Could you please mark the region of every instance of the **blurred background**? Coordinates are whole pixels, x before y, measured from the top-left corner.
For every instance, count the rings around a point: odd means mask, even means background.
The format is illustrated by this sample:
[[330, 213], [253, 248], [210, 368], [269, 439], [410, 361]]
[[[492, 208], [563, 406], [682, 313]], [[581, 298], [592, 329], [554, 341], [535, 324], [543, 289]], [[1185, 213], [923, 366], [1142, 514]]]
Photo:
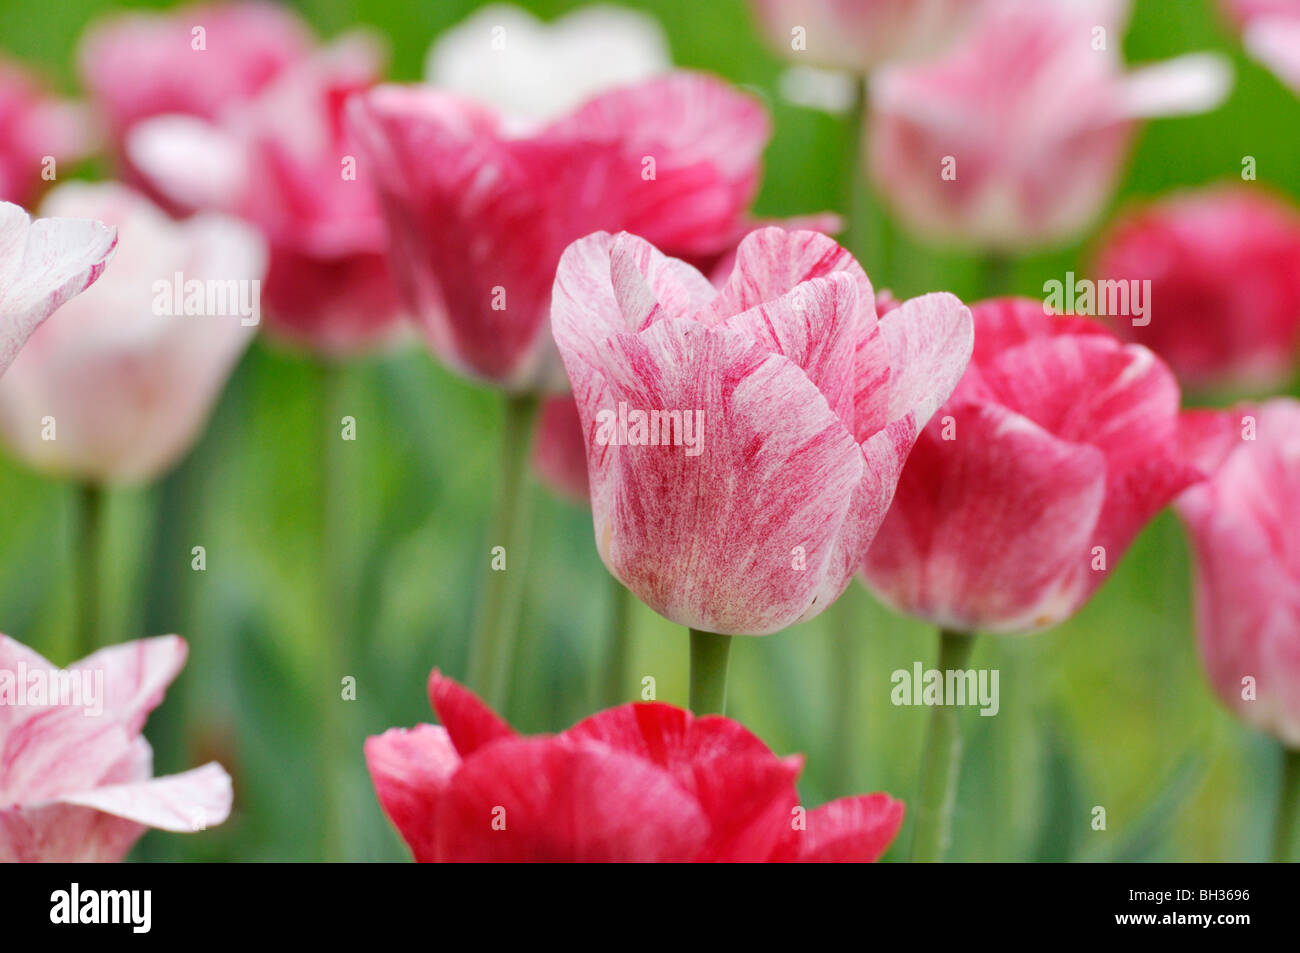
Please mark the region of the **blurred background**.
[[[309, 860], [321, 857], [319, 761], [328, 748], [352, 753], [342, 854], [356, 860], [399, 860], [409, 856], [374, 801], [360, 749], [365, 735], [432, 719], [424, 687], [431, 667], [462, 678], [496, 479], [500, 400], [443, 369], [419, 346], [348, 363], [339, 405], [357, 420], [357, 439], [340, 450], [343, 509], [337, 545], [354, 617], [322, 619], [315, 587], [320, 471], [317, 365], [310, 359], [260, 338], [239, 364], [198, 447], [156, 487], [108, 493], [101, 624], [108, 643], [175, 631], [190, 642], [190, 661], [147, 727], [160, 775], [218, 759], [234, 777], [236, 802], [230, 822], [196, 837], [149, 832], [131, 856], [144, 860]], [[1148, 527], [1095, 599], [1070, 623], [1034, 637], [979, 640], [972, 665], [1001, 670], [1001, 711], [996, 719], [961, 713], [967, 740], [955, 819], [953, 860], [1252, 860], [1267, 856], [1279, 767], [1276, 746], [1224, 713], [1205, 684], [1192, 640], [1188, 553], [1181, 527], [1168, 511]], [[773, 637], [736, 640], [727, 709], [780, 753], [808, 755], [800, 790], [807, 806], [844, 794], [879, 789], [911, 801], [928, 710], [890, 705], [890, 672], [936, 659], [934, 631], [881, 609], [857, 583], [847, 596], [859, 630], [852, 687], [861, 743], [842, 763], [831, 708], [831, 614]], [[1299, 103], [1270, 73], [1247, 58], [1209, 0], [1139, 0], [1124, 45], [1130, 63], [1211, 49], [1231, 57], [1238, 75], [1228, 103], [1208, 115], [1152, 122], [1143, 129], [1114, 208], [1182, 186], [1238, 179], [1243, 155], [1255, 155], [1261, 180], [1300, 200]], [[595, 552], [589, 510], [556, 498], [535, 482], [535, 535], [508, 719], [523, 732], [558, 731], [595, 710], [605, 655], [606, 573]], [[854, 139], [849, 119], [783, 103], [776, 92], [783, 65], [760, 40], [745, 0], [630, 2], [661, 20], [677, 64], [715, 72], [766, 100], [775, 122], [757, 213], [782, 216], [844, 208], [844, 165]], [[0, 629], [62, 664], [72, 660], [76, 487], [44, 479], [0, 456]], [[417, 81], [431, 40], [480, 5], [452, 0], [319, 0], [292, 4], [325, 38], [362, 24], [388, 38], [395, 80]], [[87, 24], [104, 13], [169, 4], [0, 0], [0, 48], [75, 95], [75, 47]], [[981, 286], [976, 259], [927, 247], [897, 236], [894, 273], [871, 278], [903, 297], [941, 288], [972, 300]], [[655, 678], [659, 700], [686, 704], [687, 632], [636, 604], [632, 671]], [[348, 670], [357, 677], [357, 699], [329, 734], [316, 715], [322, 685], [317, 660], [341, 629], [349, 633]], [[1089, 244], [1018, 260], [1009, 277], [1015, 291], [1041, 297], [1043, 281], [1084, 270]], [[520, 4], [547, 19], [579, 5], [535, 0]], [[206, 547], [207, 571], [190, 570], [191, 547]], [[1093, 807], [1106, 808], [1107, 831], [1091, 830]], [[91, 161], [72, 174], [96, 179], [107, 170]], [[905, 855], [910, 822], [889, 857]]]

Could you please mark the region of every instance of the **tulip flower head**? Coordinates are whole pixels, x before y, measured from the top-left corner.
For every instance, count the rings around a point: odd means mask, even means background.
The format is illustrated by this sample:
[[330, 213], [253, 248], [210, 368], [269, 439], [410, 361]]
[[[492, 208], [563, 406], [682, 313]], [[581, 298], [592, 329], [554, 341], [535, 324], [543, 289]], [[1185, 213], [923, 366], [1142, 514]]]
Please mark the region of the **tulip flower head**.
[[79, 219], [47, 218], [33, 221], [20, 206], [0, 201], [0, 374], [4, 374], [23, 345], [39, 325], [65, 302], [82, 292], [96, 281], [112, 256], [117, 242], [117, 229], [101, 222]]
[[1289, 748], [1300, 749], [1300, 543], [1294, 529], [1300, 525], [1300, 401], [1279, 397], [1258, 406], [1246, 406], [1224, 414], [1236, 430], [1235, 446], [1211, 479], [1188, 490], [1177, 500], [1177, 508], [1190, 534], [1194, 551], [1197, 642], [1209, 680], [1224, 704], [1246, 722], [1273, 735]]
[[[170, 467], [193, 443], [232, 368], [256, 332], [259, 285], [265, 266], [265, 246], [255, 232], [235, 220], [207, 214], [176, 223], [142, 196], [122, 185], [69, 183], [52, 190], [43, 208], [56, 215], [82, 215], [113, 223], [124, 238], [116, 259], [94, 288], [65, 304], [36, 331], [0, 383], [0, 433], [13, 453], [38, 470], [98, 482], [146, 482]], [[84, 286], [89, 265], [77, 264], [76, 287]], [[109, 249], [112, 232], [97, 225]]]
[[521, 737], [468, 690], [434, 670], [428, 692], [442, 725], [390, 730], [366, 741], [366, 759], [381, 804], [419, 862], [510, 862], [876, 861], [894, 839], [903, 820], [904, 804], [882, 793], [845, 798], [805, 813], [794, 788], [803, 758], [778, 756], [739, 723], [720, 716], [698, 717], [663, 703], [628, 704], [599, 713], [557, 735]]
[[140, 732], [149, 713], [162, 701], [165, 690], [183, 666], [187, 650], [184, 641], [174, 636], [141, 640], [101, 650], [62, 671], [18, 642], [0, 634], [0, 749], [5, 755], [0, 764], [0, 862], [114, 862], [122, 860], [147, 827], [190, 834], [225, 822], [232, 805], [231, 778], [217, 762], [176, 775], [153, 778], [152, 749]]
[[32, 199], [40, 185], [58, 175], [59, 163], [73, 162], [85, 156], [92, 145], [88, 117], [80, 105], [58, 99], [46, 90], [22, 67], [0, 57], [0, 201], [26, 204]]
[[1215, 436], [1200, 415], [1180, 416], [1178, 387], [1170, 370], [1146, 347], [1123, 344], [1095, 321], [1047, 315], [1040, 301], [1000, 298], [974, 306], [975, 350], [965, 376], [916, 444], [899, 481], [892, 506], [863, 562], [864, 582], [885, 604], [954, 632], [1033, 632], [1062, 622], [1080, 608], [1111, 571], [1142, 527], [1179, 492], [1206, 476]]
[[1230, 82], [1228, 67], [1216, 57], [1194, 54], [1125, 73], [1119, 57], [1124, 4], [1097, 0], [1058, 3], [1039, 0], [998, 0], [969, 32], [940, 58], [882, 70], [873, 78], [869, 138], [871, 173], [882, 196], [906, 224], [931, 241], [1005, 252], [1068, 241], [1088, 226], [1106, 207], [1140, 118], [1206, 111], [1223, 100]]
[[910, 300], [878, 321], [869, 280], [851, 256], [823, 234], [768, 228], [751, 233], [741, 244], [731, 279], [720, 292], [688, 264], [665, 256], [638, 236], [596, 233], [568, 247], [556, 272], [552, 328], [571, 381], [586, 442], [596, 543], [602, 559], [615, 576], [657, 612], [684, 626], [723, 634], [768, 634], [819, 614], [843, 592], [889, 507], [898, 474], [918, 433], [961, 376], [972, 349], [970, 312], [952, 295], [933, 294]]
[[1141, 326], [1121, 320], [1114, 327], [1122, 336], [1150, 347], [1168, 362], [1185, 386], [1198, 388], [1235, 387], [1258, 392], [1274, 390], [1290, 381], [1300, 360], [1300, 214], [1279, 200], [1240, 186], [1186, 194], [1138, 210], [1112, 229], [1097, 255], [1096, 273], [1103, 279], [1150, 280], [1150, 321]]

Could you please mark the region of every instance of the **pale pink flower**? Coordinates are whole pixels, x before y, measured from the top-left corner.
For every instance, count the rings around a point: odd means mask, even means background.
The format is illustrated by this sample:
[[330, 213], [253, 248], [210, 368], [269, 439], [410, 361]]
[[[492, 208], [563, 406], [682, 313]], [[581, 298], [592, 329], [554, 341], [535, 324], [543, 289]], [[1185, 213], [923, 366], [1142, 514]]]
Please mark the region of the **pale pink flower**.
[[148, 827], [189, 834], [225, 822], [232, 805], [231, 778], [217, 762], [176, 775], [153, 778], [152, 749], [141, 733], [145, 720], [183, 666], [188, 648], [176, 635], [142, 640], [100, 650], [62, 671], [17, 641], [0, 634], [0, 862], [120, 862]]
[[94, 137], [90, 129], [90, 118], [82, 105], [55, 97], [26, 70], [17, 64], [0, 57], [0, 200], [27, 205], [43, 183], [59, 175], [60, 164], [74, 162], [84, 157], [92, 148]]

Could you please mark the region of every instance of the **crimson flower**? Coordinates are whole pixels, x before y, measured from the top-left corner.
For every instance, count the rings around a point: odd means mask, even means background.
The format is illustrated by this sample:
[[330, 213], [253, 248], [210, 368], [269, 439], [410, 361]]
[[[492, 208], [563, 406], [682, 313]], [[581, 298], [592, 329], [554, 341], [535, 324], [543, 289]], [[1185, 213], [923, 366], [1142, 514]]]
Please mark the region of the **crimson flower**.
[[876, 861], [903, 824], [904, 804], [883, 793], [844, 798], [808, 812], [800, 806], [795, 786], [803, 758], [778, 756], [738, 722], [721, 716], [694, 717], [690, 712], [661, 703], [633, 703], [601, 712], [556, 735], [521, 737], [466, 688], [434, 671], [429, 680], [430, 699], [442, 725], [390, 730], [366, 741], [366, 759], [382, 806], [419, 862], [511, 862]]

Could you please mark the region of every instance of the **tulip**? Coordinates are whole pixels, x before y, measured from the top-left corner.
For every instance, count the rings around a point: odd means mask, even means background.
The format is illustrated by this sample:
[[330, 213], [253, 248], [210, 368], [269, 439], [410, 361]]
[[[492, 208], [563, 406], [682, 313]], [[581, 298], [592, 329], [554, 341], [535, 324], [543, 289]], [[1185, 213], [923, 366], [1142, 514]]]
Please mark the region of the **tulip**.
[[934, 242], [961, 244], [1000, 254], [1072, 240], [1100, 214], [1113, 191], [1140, 118], [1203, 112], [1223, 101], [1230, 83], [1229, 69], [1218, 57], [1194, 54], [1124, 73], [1119, 55], [1124, 4], [1098, 0], [1062, 3], [1033, 0], [999, 0], [959, 42], [938, 59], [880, 70], [873, 78], [869, 168], [883, 197], [908, 226]]
[[[1122, 344], [1099, 323], [1047, 314], [1041, 302], [1025, 299], [999, 299], [974, 306], [975, 349], [965, 376], [916, 443], [899, 480], [892, 506], [862, 564], [865, 584], [888, 606], [934, 623], [941, 630], [939, 670], [963, 670], [976, 632], [1031, 632], [1057, 624], [1076, 612], [1108, 575], [1142, 527], [1179, 492], [1206, 475], [1218, 430], [1201, 416], [1179, 417], [1179, 390], [1171, 371], [1144, 346]], [[956, 712], [937, 707], [924, 769], [914, 859], [939, 860], [944, 850], [955, 774]]]
[[1252, 57], [1270, 70], [1284, 83], [1300, 96], [1300, 5], [1293, 0], [1223, 0], [1224, 12], [1233, 25], [1240, 28], [1245, 48]]
[[30, 202], [42, 180], [52, 180], [57, 174], [57, 162], [75, 162], [85, 156], [91, 145], [91, 136], [87, 133], [88, 119], [81, 106], [54, 97], [20, 66], [0, 57], [0, 200], [23, 204]]
[[[220, 216], [202, 215], [178, 224], [125, 185], [69, 183], [52, 190], [43, 208], [48, 214], [89, 216], [116, 225], [125, 240], [113, 266], [92, 289], [65, 304], [36, 331], [0, 383], [0, 435], [13, 453], [33, 468], [49, 474], [74, 478], [81, 484], [85, 539], [76, 549], [84, 563], [81, 582], [83, 649], [94, 648], [97, 611], [94, 570], [103, 486], [151, 481], [175, 464], [196, 440], [226, 379], [256, 330], [258, 282], [264, 271], [265, 253], [261, 239], [245, 226]], [[113, 233], [98, 226], [109, 244]], [[83, 270], [75, 287], [87, 284]]]
[[718, 716], [701, 717], [662, 703], [627, 704], [600, 712], [557, 735], [522, 737], [472, 693], [434, 670], [429, 681], [430, 699], [442, 725], [390, 730], [367, 740], [366, 757], [379, 801], [419, 862], [529, 861], [616, 862], [875, 862], [902, 826], [904, 804], [883, 793], [844, 798], [805, 813], [794, 785], [804, 759], [778, 756], [738, 722]]
[[56, 218], [32, 220], [21, 207], [0, 200], [0, 375], [4, 374], [21, 348], [40, 324], [64, 303], [82, 292], [96, 281], [113, 255], [117, 240], [117, 229], [97, 221]]
[[226, 821], [232, 806], [231, 778], [216, 762], [176, 775], [153, 778], [152, 751], [140, 730], [185, 662], [187, 644], [175, 635], [141, 640], [101, 650], [62, 671], [16, 640], [0, 635], [0, 751], [6, 752], [0, 794], [0, 862], [120, 862], [148, 827], [177, 832], [197, 832]]
[[918, 58], [939, 51], [965, 28], [988, 0], [753, 0], [752, 5], [765, 36], [773, 49], [796, 61], [806, 58], [811, 64], [865, 75], [886, 62]]
[[641, 81], [671, 69], [671, 59], [665, 34], [655, 18], [635, 10], [597, 4], [581, 8], [546, 24], [522, 8], [506, 4], [493, 4], [483, 7], [455, 27], [440, 34], [426, 56], [425, 79], [431, 85], [490, 106], [521, 121], [543, 121], [557, 119], [593, 97], [620, 86]]
[[80, 76], [114, 144], [120, 149], [131, 126], [145, 118], [172, 114], [214, 118], [231, 105], [252, 97], [291, 64], [307, 56], [313, 46], [310, 31], [300, 18], [277, 4], [268, 2], [190, 4], [167, 12], [133, 12], [99, 20], [87, 31], [78, 50]]
[[[952, 295], [934, 294], [911, 300], [878, 322], [870, 282], [851, 256], [823, 234], [768, 228], [751, 233], [741, 244], [732, 278], [719, 293], [697, 270], [632, 235], [596, 233], [568, 247], [557, 271], [552, 319], [554, 335], [572, 383], [584, 432], [597, 548], [608, 569], [656, 612], [692, 630], [693, 659], [709, 667], [708, 682], [725, 677], [725, 635], [772, 633], [823, 612], [847, 587], [889, 505], [901, 466], [919, 431], [959, 378], [972, 349], [969, 311]], [[720, 705], [722, 692], [705, 687], [710, 696], [693, 698], [692, 710]], [[636, 431], [632, 411], [667, 428]], [[724, 645], [708, 658], [694, 651]]]
[[1275, 860], [1286, 860], [1300, 829], [1300, 553], [1294, 531], [1300, 524], [1300, 400], [1277, 398], [1256, 407], [1245, 406], [1229, 416], [1239, 438], [1216, 474], [1208, 481], [1191, 488], [1178, 499], [1177, 508], [1190, 534], [1194, 550], [1197, 641], [1210, 684], [1227, 707], [1248, 723], [1278, 738], [1285, 751], [1280, 817], [1276, 833]]
[[1240, 187], [1196, 192], [1159, 202], [1131, 214], [1112, 230], [1097, 255], [1096, 273], [1103, 279], [1150, 280], [1148, 323], [1138, 326], [1126, 319], [1118, 321], [1115, 329], [1124, 337], [1149, 346], [1168, 362], [1184, 385], [1191, 388], [1243, 387], [1255, 391], [1274, 391], [1291, 379], [1300, 353], [1300, 215], [1281, 200]]

